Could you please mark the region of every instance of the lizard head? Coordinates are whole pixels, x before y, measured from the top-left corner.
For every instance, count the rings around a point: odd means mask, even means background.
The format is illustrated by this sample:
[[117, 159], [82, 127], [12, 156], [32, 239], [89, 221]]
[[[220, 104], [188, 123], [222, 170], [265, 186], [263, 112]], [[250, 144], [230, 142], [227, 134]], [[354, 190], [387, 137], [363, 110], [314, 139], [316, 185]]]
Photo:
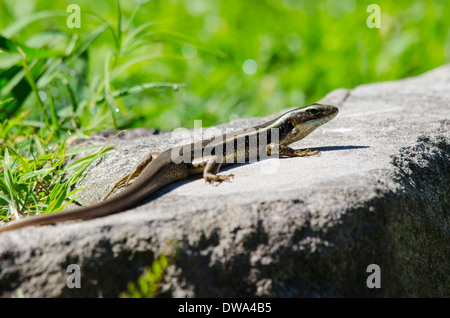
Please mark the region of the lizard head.
[[318, 127], [333, 119], [338, 113], [338, 108], [335, 106], [315, 103], [307, 106], [295, 109], [279, 117], [277, 121], [279, 121], [281, 133], [280, 138], [280, 144], [287, 145], [305, 137]]

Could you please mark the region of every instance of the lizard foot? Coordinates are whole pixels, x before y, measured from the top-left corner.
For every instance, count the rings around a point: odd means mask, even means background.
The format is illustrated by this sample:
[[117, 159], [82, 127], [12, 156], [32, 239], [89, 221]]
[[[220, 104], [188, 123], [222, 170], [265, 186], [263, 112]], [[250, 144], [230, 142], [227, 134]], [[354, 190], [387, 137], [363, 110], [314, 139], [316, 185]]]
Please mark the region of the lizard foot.
[[224, 181], [231, 181], [231, 179], [234, 179], [234, 175], [233, 174], [225, 175], [214, 175], [210, 174], [205, 177], [205, 182], [212, 183], [214, 184], [216, 182], [220, 183]]
[[319, 155], [320, 153], [320, 151], [318, 150], [312, 151], [309, 149], [305, 149], [307, 150], [295, 150], [295, 155], [299, 157], [308, 156]]

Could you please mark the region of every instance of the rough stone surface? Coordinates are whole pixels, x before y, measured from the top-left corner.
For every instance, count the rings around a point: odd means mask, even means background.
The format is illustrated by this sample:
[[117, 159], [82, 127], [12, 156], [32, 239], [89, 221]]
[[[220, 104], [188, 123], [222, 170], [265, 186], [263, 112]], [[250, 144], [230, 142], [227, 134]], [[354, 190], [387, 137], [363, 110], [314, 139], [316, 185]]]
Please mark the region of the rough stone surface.
[[[0, 234], [0, 295], [4, 297], [16, 296], [18, 289], [27, 297], [113, 297], [125, 290], [128, 282], [135, 280], [159, 254], [176, 255], [174, 264], [168, 267], [160, 292], [164, 296], [228, 297], [239, 296], [323, 297], [450, 296], [450, 164], [450, 66], [445, 66], [414, 78], [359, 86], [352, 90], [337, 89], [321, 101], [338, 105], [341, 111], [336, 118], [293, 146], [321, 150], [321, 156], [264, 160], [259, 162], [234, 166], [226, 169], [236, 177], [233, 182], [212, 186], [197, 178], [180, 182], [166, 188], [132, 210], [98, 219], [25, 229]], [[77, 199], [84, 205], [99, 201], [114, 181], [128, 171], [147, 153], [166, 149], [179, 141], [167, 132], [141, 131], [116, 140], [120, 146], [92, 167], [80, 186], [88, 186]], [[66, 285], [68, 264], [78, 264], [81, 270], [81, 289], [69, 289]], [[381, 269], [381, 289], [371, 289], [366, 286], [368, 264], [378, 264]], [[219, 128], [246, 127], [268, 119], [255, 118], [235, 121]]]

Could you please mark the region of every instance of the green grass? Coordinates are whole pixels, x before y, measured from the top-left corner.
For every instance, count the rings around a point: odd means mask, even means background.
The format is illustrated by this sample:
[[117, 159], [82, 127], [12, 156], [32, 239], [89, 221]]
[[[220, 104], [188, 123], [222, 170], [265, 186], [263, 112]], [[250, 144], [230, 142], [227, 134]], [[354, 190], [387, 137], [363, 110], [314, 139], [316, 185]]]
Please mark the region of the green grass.
[[151, 267], [144, 269], [144, 273], [140, 276], [136, 282], [130, 282], [127, 287], [127, 291], [120, 294], [120, 298], [154, 298], [157, 294], [159, 290], [162, 281], [166, 272], [167, 267], [174, 261], [164, 255], [161, 255], [153, 261]]
[[0, 183], [0, 199], [2, 203], [0, 207], [0, 218], [6, 222], [12, 219], [18, 219], [25, 215], [31, 215], [43, 213], [58, 212], [62, 210], [75, 199], [75, 195], [80, 189], [71, 190], [76, 182], [84, 176], [84, 171], [93, 161], [105, 155], [112, 147], [103, 148], [89, 155], [64, 165], [65, 161], [78, 153], [95, 149], [92, 148], [74, 148], [67, 151], [65, 142], [57, 148], [45, 142], [36, 135], [31, 138], [26, 138], [17, 152], [9, 147], [4, 147], [1, 165], [2, 167]]
[[[448, 62], [450, 58], [450, 18], [450, 2], [443, 0], [382, 1], [330, 0], [309, 1], [305, 0], [233, 0], [221, 1], [199, 0], [153, 0], [138, 5], [132, 1], [87, 1], [77, 1], [81, 9], [81, 29], [71, 29], [66, 26], [68, 1], [32, 0], [0, 1], [0, 217], [6, 221], [28, 214], [61, 210], [76, 194], [74, 187], [89, 163], [106, 153], [110, 147], [98, 148], [96, 154], [74, 166], [70, 164], [74, 150], [72, 144], [76, 139], [86, 139], [97, 131], [109, 128], [118, 130], [136, 127], [171, 129], [181, 126], [192, 127], [195, 119], [201, 119], [204, 126], [227, 122], [230, 118], [267, 115], [288, 107], [308, 104], [316, 101], [333, 89], [341, 87], [351, 88], [362, 83], [391, 80], [417, 75]], [[380, 29], [367, 28], [367, 5], [377, 3], [382, 12]], [[257, 67], [253, 74], [243, 72], [246, 60], [253, 60]]]
[[[77, 139], [88, 138], [93, 132], [112, 126], [116, 129], [120, 128], [115, 114], [120, 111], [126, 113], [126, 108], [121, 98], [157, 88], [175, 88], [183, 85], [166, 82], [150, 82], [129, 86], [121, 85], [120, 89], [115, 89], [113, 82], [118, 73], [133, 65], [133, 59], [127, 59], [127, 54], [136, 49], [133, 45], [146, 28], [131, 28], [131, 20], [125, 30], [115, 29], [105, 21], [83, 38], [76, 35], [61, 34], [60, 38], [55, 34], [50, 38], [44, 33], [37, 34], [33, 39], [34, 46], [23, 43], [14, 36], [14, 32], [18, 32], [27, 26], [22, 20], [3, 31], [10, 37], [0, 36], [0, 48], [3, 52], [1, 56], [4, 68], [0, 75], [1, 90], [0, 113], [1, 126], [0, 137], [0, 157], [1, 163], [0, 178], [0, 218], [6, 222], [31, 214], [57, 212], [62, 210], [75, 199], [75, 195], [79, 189], [73, 190], [74, 185], [81, 179], [86, 168], [94, 161], [114, 147], [102, 147], [97, 151], [78, 160], [70, 160], [75, 154], [96, 150], [91, 148], [75, 148], [70, 144]], [[104, 34], [106, 30], [110, 31], [115, 40], [103, 59], [103, 72], [94, 77], [88, 84], [86, 71], [88, 63], [87, 51], [95, 40]], [[35, 13], [24, 20], [31, 23], [37, 19], [60, 16], [60, 12]], [[53, 42], [47, 42], [56, 38]]]

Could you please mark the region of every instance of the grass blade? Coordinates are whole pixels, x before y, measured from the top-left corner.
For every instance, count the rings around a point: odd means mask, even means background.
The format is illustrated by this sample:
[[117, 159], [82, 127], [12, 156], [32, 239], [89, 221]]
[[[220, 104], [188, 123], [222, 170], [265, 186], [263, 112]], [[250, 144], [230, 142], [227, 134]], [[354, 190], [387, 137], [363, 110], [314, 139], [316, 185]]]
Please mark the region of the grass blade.
[[30, 24], [38, 20], [61, 16], [67, 16], [67, 12], [59, 10], [49, 10], [47, 11], [41, 11], [35, 12], [26, 17], [22, 17], [14, 23], [10, 25], [2, 31], [3, 36], [10, 38], [14, 36]]
[[64, 51], [54, 50], [49, 50], [42, 47], [38, 48], [33, 48], [19, 42], [15, 40], [11, 40], [5, 37], [0, 35], [0, 48], [7, 52], [12, 53], [20, 53], [22, 56], [24, 52], [28, 60], [41, 59], [64, 56]]
[[20, 51], [23, 58], [23, 68], [25, 72], [29, 85], [30, 85], [33, 92], [37, 101], [37, 102], [41, 109], [43, 118], [46, 125], [50, 130], [50, 122], [44, 105], [39, 95], [35, 80], [34, 79], [30, 72], [29, 68], [26, 61], [26, 55], [22, 50], [20, 47], [17, 47], [19, 51]]
[[111, 60], [113, 56], [113, 52], [109, 52], [105, 60], [104, 73], [105, 98], [110, 110], [113, 121], [113, 124], [116, 131], [118, 130], [118, 126], [116, 116], [115, 118], [115, 114], [116, 108], [117, 110], [119, 106], [114, 98], [111, 93], [111, 87], [110, 68]]
[[159, 82], [152, 82], [148, 83], [145, 83], [126, 88], [121, 89], [119, 90], [115, 90], [112, 94], [113, 97], [121, 97], [139, 93], [145, 90], [152, 88], [165, 87], [169, 87], [175, 89], [179, 87], [185, 86], [185, 84], [181, 83]]
[[114, 69], [111, 76], [114, 78], [118, 76], [121, 73], [130, 67], [136, 64], [144, 61], [148, 61], [158, 59], [169, 59], [184, 60], [184, 58], [178, 55], [160, 54], [149, 54], [145, 55], [142, 55], [126, 61], [126, 62], [119, 66]]

